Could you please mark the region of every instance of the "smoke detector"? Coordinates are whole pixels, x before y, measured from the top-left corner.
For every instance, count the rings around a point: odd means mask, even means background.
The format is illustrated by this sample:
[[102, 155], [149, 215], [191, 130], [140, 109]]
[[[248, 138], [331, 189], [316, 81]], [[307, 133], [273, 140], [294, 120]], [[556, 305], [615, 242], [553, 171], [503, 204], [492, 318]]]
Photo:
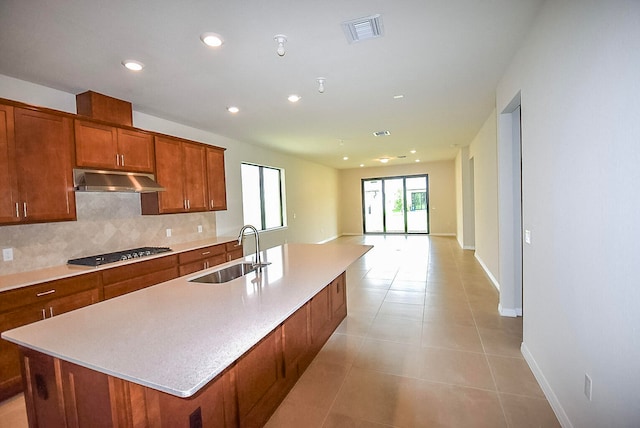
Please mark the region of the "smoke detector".
[[348, 42], [350, 44], [364, 40], [382, 37], [384, 32], [381, 15], [379, 14], [369, 16], [343, 22], [342, 27]]

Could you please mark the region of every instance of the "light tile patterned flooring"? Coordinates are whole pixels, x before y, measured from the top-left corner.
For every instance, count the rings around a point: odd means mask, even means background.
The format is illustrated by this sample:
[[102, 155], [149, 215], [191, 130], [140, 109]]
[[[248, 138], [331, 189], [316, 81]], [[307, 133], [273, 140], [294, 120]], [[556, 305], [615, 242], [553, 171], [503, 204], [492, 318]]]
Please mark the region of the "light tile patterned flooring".
[[356, 236], [338, 238], [337, 243], [361, 243], [375, 245], [372, 250], [347, 271], [348, 317], [339, 327], [269, 421], [267, 428], [307, 427], [368, 427], [559, 427], [555, 416], [520, 352], [522, 337], [522, 318], [503, 318], [497, 314], [498, 294], [475, 259], [473, 251], [462, 251], [454, 238], [422, 236]]
[[[470, 251], [462, 251], [454, 238], [422, 236], [356, 236], [340, 238], [334, 242], [371, 244], [375, 247], [348, 270], [348, 317], [338, 328], [267, 424], [267, 428], [398, 427], [559, 427], [558, 422], [520, 352], [522, 337], [522, 318], [502, 318], [497, 314], [498, 295]], [[20, 428], [27, 426], [23, 397], [19, 396], [0, 404], [0, 427]]]

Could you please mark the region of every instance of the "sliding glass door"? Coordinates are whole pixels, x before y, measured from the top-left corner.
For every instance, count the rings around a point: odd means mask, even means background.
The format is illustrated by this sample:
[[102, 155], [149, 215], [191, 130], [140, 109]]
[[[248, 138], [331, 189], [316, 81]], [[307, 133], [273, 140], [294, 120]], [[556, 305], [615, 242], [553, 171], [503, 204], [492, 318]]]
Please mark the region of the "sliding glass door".
[[428, 175], [404, 176], [362, 180], [363, 220], [365, 233], [394, 233], [398, 234], [413, 233], [429, 233], [428, 212]]

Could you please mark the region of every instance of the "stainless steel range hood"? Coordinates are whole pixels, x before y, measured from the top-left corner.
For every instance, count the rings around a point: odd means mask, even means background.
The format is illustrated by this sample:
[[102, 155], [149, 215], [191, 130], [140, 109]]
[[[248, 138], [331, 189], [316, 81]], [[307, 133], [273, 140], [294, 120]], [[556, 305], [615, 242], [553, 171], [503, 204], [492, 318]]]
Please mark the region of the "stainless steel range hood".
[[85, 192], [124, 192], [147, 193], [166, 190], [156, 182], [152, 174], [133, 173], [125, 172], [94, 170], [78, 169], [74, 169], [73, 172], [75, 190]]

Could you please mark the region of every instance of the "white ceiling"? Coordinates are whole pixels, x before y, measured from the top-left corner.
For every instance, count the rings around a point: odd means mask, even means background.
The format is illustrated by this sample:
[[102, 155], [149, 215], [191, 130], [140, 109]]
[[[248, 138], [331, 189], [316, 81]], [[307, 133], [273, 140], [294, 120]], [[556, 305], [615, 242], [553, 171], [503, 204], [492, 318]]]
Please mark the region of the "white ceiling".
[[[497, 83], [537, 13], [542, 0], [230, 0], [224, 1], [126, 0], [0, 0], [0, 73], [73, 93], [91, 90], [132, 102], [136, 110], [192, 126], [249, 143], [262, 145], [337, 168], [380, 165], [376, 158], [408, 156], [404, 159], [392, 159], [390, 164], [454, 158], [457, 146], [467, 145], [477, 133], [494, 106], [494, 92]], [[383, 38], [348, 44], [340, 22], [373, 14], [381, 14], [385, 32]], [[210, 31], [223, 35], [226, 44], [216, 50], [201, 44], [199, 34]], [[142, 72], [132, 73], [121, 66], [122, 59], [136, 59], [147, 65]], [[288, 35], [285, 57], [277, 56], [275, 34]], [[317, 77], [326, 77], [326, 90], [321, 95], [317, 90]], [[287, 96], [295, 92], [303, 97], [297, 104], [288, 103]], [[240, 113], [233, 115], [225, 111], [228, 105], [240, 106]], [[390, 137], [373, 137], [373, 131], [390, 130]]]

